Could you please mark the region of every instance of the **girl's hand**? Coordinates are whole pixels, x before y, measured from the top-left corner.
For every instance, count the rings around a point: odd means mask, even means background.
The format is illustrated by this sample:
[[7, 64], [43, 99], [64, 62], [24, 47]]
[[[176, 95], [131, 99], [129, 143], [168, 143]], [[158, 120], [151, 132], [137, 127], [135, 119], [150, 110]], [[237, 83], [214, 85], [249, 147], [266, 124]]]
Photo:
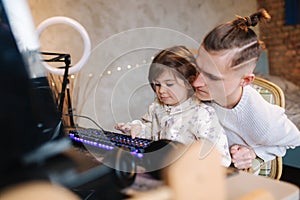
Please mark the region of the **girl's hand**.
[[132, 138], [134, 139], [141, 131], [142, 127], [140, 124], [131, 124], [131, 129], [130, 133]]
[[117, 123], [114, 128], [117, 130], [119, 130], [125, 134], [130, 135], [133, 139], [141, 132], [142, 126], [139, 124], [123, 123]]
[[128, 123], [117, 123], [114, 128], [117, 130], [118, 130], [126, 134], [130, 134], [131, 129], [131, 125]]

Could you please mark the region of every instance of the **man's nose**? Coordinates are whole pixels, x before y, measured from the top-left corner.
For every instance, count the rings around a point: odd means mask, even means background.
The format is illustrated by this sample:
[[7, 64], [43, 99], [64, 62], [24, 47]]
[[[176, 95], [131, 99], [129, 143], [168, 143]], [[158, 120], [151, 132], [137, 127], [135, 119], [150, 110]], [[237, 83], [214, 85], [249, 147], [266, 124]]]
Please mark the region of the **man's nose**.
[[194, 81], [192, 85], [194, 86], [192, 87], [201, 87], [205, 86], [205, 83], [202, 77], [201, 78], [201, 74], [198, 74], [198, 75]]

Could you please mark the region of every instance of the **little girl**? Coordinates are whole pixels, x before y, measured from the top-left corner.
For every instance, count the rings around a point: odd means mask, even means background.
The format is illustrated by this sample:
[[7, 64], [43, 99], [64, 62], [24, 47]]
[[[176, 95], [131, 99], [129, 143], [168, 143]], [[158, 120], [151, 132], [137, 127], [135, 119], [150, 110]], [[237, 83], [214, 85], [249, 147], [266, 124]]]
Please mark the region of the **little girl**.
[[231, 162], [228, 146], [227, 139], [215, 113], [213, 108], [202, 103], [198, 98], [194, 96], [194, 90], [191, 84], [194, 80], [197, 74], [195, 57], [185, 46], [175, 46], [170, 48], [163, 50], [157, 54], [150, 66], [148, 77], [149, 82], [157, 97], [149, 107], [147, 113], [143, 116], [141, 120], [135, 120], [130, 123], [118, 123], [115, 127], [116, 129], [129, 134], [133, 137], [137, 137], [155, 140], [165, 139], [179, 142], [185, 144], [189, 144], [196, 140], [203, 138], [208, 140], [215, 144], [223, 157], [222, 161], [222, 165], [229, 166]]

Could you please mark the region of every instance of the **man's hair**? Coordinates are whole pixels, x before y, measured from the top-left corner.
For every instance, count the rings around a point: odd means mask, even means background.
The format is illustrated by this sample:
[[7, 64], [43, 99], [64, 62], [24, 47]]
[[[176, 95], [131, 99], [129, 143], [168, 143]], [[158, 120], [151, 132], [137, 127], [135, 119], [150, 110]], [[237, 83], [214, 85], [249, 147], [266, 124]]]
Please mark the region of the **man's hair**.
[[230, 60], [228, 64], [227, 62], [228, 67], [234, 67], [253, 60], [256, 64], [259, 56], [261, 52], [264, 47], [263, 42], [259, 41], [256, 33], [249, 27], [255, 27], [259, 22], [264, 21], [269, 21], [271, 17], [270, 16], [265, 9], [262, 9], [257, 12], [249, 16], [245, 17], [236, 16], [236, 19], [220, 25], [216, 27], [211, 31], [207, 34], [203, 41], [202, 46], [207, 52], [212, 53], [214, 52], [217, 53], [221, 52], [226, 53], [230, 53]]

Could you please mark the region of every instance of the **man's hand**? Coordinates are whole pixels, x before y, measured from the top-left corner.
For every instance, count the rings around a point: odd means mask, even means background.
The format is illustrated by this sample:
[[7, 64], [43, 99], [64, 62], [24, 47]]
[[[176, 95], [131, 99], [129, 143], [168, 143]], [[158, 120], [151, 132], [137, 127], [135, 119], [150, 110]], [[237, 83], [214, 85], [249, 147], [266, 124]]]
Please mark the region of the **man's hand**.
[[254, 151], [249, 147], [244, 146], [240, 145], [234, 145], [230, 147], [230, 154], [231, 152], [232, 161], [235, 167], [239, 169], [246, 169], [252, 166], [252, 160], [256, 158], [256, 155]]

